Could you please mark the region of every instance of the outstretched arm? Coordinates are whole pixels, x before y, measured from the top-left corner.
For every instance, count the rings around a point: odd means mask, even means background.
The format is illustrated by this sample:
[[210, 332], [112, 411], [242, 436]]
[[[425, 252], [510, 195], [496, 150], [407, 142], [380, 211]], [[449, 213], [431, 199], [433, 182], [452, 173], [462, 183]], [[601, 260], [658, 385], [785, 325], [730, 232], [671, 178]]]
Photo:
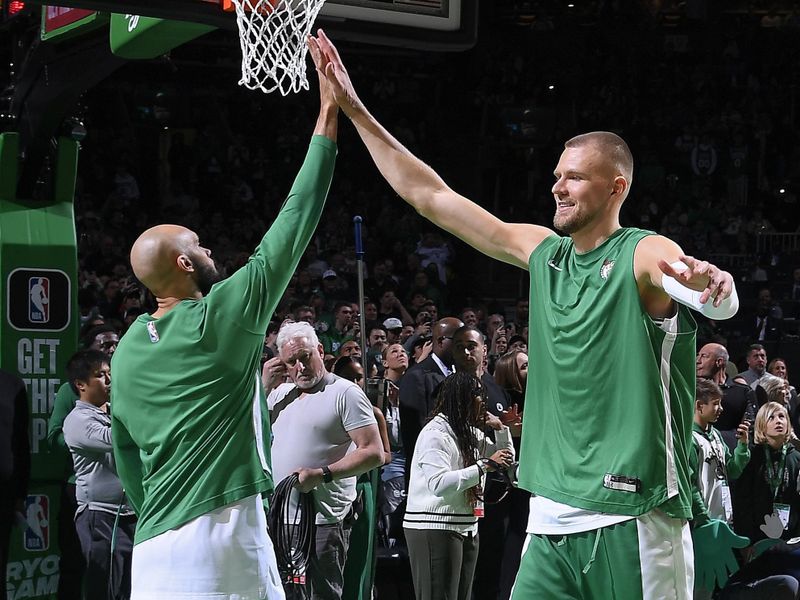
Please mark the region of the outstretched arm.
[[336, 49], [321, 29], [318, 36], [308, 38], [311, 54], [321, 78], [325, 77], [331, 86], [339, 106], [352, 121], [382, 175], [397, 193], [424, 217], [491, 257], [527, 269], [529, 256], [542, 240], [553, 233], [550, 229], [536, 225], [505, 223], [473, 202], [453, 191], [432, 168], [416, 157], [388, 132], [368, 111], [357, 95]]

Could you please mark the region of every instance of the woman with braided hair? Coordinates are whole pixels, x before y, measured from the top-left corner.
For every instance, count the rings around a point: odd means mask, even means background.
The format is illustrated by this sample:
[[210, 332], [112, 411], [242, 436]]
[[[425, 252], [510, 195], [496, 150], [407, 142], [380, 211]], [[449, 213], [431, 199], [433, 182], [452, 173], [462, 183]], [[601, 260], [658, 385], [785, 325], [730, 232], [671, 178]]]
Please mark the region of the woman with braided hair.
[[[471, 595], [473, 578], [478, 551], [478, 518], [483, 515], [481, 483], [485, 473], [510, 466], [515, 455], [509, 429], [495, 416], [486, 411], [482, 385], [476, 377], [464, 372], [457, 372], [446, 378], [438, 387], [433, 415], [420, 434], [413, 454], [404, 527], [417, 600], [468, 600]], [[495, 431], [495, 443], [482, 433], [488, 426]]]

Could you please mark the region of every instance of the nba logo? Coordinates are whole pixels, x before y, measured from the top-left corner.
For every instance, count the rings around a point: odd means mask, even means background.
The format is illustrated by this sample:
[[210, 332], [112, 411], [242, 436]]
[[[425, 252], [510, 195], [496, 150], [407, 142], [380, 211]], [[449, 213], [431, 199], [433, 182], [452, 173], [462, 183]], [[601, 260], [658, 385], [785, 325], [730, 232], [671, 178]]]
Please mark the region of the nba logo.
[[25, 506], [27, 527], [24, 533], [24, 546], [27, 551], [41, 551], [49, 549], [49, 498], [45, 495], [28, 495], [25, 502]]
[[71, 300], [71, 282], [66, 272], [55, 269], [21, 267], [13, 270], [8, 276], [7, 285], [7, 322], [14, 329], [21, 331], [57, 332], [65, 330], [69, 325], [72, 317]]
[[28, 317], [31, 323], [47, 323], [50, 318], [50, 309], [49, 305], [50, 299], [50, 279], [47, 277], [30, 277], [28, 284], [28, 294], [29, 298], [28, 307]]

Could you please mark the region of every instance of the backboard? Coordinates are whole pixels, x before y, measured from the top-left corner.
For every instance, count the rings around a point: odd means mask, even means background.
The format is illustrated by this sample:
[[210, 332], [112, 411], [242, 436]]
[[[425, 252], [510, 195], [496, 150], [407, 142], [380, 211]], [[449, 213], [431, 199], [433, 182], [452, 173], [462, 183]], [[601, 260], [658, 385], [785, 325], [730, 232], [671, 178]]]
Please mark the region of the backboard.
[[[478, 0], [328, 0], [319, 15], [316, 26], [325, 28], [336, 39], [427, 50], [462, 50], [471, 47], [476, 42]], [[135, 15], [147, 17], [197, 23], [225, 29], [236, 29], [236, 22], [233, 14], [224, 10], [225, 0], [133, 0], [118, 3], [111, 0], [60, 0], [59, 4], [64, 8], [50, 8], [51, 14], [62, 13], [69, 9]], [[47, 0], [29, 0], [36, 4], [45, 4]], [[47, 35], [53, 36], [53, 28], [47, 30]], [[71, 32], [81, 29], [72, 27]]]
[[322, 18], [354, 20], [370, 23], [386, 24], [444, 31], [457, 31], [461, 26], [462, 0], [328, 0], [321, 10]]
[[430, 50], [462, 50], [472, 47], [477, 39], [477, 18], [478, 0], [327, 0], [317, 20], [318, 25], [328, 29], [337, 38], [376, 44]]

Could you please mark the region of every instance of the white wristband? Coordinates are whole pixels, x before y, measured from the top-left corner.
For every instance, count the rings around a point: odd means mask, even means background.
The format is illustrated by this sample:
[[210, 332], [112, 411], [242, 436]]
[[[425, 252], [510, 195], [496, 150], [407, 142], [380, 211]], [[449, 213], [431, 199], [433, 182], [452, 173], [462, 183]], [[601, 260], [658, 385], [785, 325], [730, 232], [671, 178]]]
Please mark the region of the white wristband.
[[[721, 302], [717, 308], [711, 298], [704, 304], [699, 301], [703, 292], [692, 290], [668, 275], [662, 273], [662, 286], [665, 292], [676, 301], [697, 311], [709, 318], [715, 320], [724, 320], [733, 317], [739, 309], [739, 301], [735, 286], [733, 283], [730, 296]], [[677, 271], [685, 271], [688, 267], [682, 262], [678, 261], [670, 265]]]

